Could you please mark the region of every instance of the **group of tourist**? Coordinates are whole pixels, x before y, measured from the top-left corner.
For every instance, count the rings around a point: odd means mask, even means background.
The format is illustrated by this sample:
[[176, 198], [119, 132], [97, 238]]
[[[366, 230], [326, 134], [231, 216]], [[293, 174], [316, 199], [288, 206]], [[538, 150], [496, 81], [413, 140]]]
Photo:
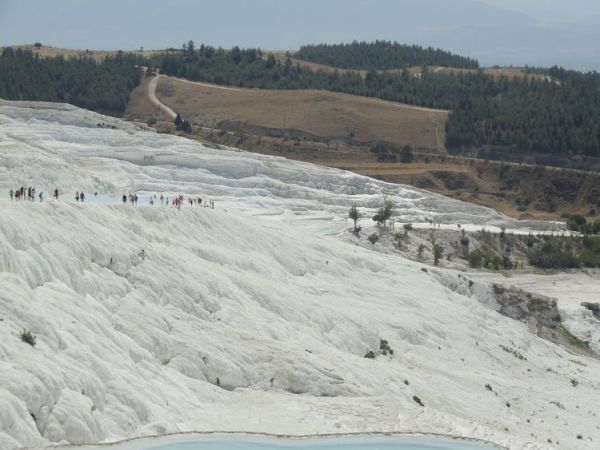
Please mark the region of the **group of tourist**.
[[[180, 195], [171, 198], [165, 197], [162, 193], [159, 198], [156, 194], [150, 197], [149, 204], [153, 205], [160, 200], [161, 205], [177, 207], [179, 210], [186, 200], [184, 196], [180, 194]], [[190, 206], [196, 205], [214, 209], [215, 205], [214, 200], [204, 200], [199, 197], [188, 197], [187, 201]], [[127, 196], [123, 195], [123, 203], [126, 203], [126, 197]], [[135, 202], [132, 204], [137, 204], [137, 194], [135, 197]]]
[[[86, 197], [84, 193], [85, 192], [81, 192], [77, 191], [75, 195], [75, 200], [78, 202], [84, 202]], [[97, 192], [93, 195], [97, 196]], [[58, 196], [55, 197], [58, 198]]]
[[127, 204], [128, 200], [132, 205], [136, 205], [138, 202], [138, 195], [136, 194], [128, 194], [130, 195], [123, 194], [122, 197], [122, 202], [123, 204]]
[[[15, 200], [18, 201], [22, 200], [35, 201], [36, 197], [36, 188], [34, 187], [28, 187], [26, 188], [22, 186], [15, 190], [11, 189], [9, 193], [11, 200]], [[38, 192], [37, 197], [41, 203], [43, 200], [43, 192]]]
[[[159, 201], [161, 205], [176, 207], [178, 209], [187, 202], [191, 206], [195, 205], [215, 209], [215, 200], [202, 199], [201, 197], [189, 197], [185, 198], [184, 195], [178, 195], [173, 197], [169, 197], [162, 194], [159, 197], [155, 194], [150, 196], [149, 203], [152, 206]], [[24, 200], [35, 201], [36, 197], [36, 191], [35, 187], [21, 187], [15, 190], [11, 189], [9, 193], [11, 200]], [[124, 205], [128, 204], [137, 205], [140, 198], [136, 193], [122, 194], [121, 200]], [[75, 202], [85, 202], [87, 197], [83, 191], [75, 191]], [[59, 191], [55, 189], [52, 196], [57, 201], [59, 197]], [[43, 192], [38, 192], [37, 197], [41, 203], [43, 200]], [[94, 197], [98, 196], [98, 192], [94, 192]]]

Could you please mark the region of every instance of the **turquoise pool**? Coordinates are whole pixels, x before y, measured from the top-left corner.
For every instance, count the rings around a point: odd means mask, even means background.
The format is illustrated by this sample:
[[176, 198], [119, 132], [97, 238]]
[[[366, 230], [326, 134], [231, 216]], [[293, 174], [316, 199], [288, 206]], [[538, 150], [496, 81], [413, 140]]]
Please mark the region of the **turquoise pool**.
[[[352, 437], [328, 438], [284, 439], [252, 436], [246, 437], [230, 436], [208, 437], [173, 436], [165, 438], [145, 439], [108, 446], [108, 450], [492, 450], [496, 448], [482, 444], [464, 441], [440, 438], [392, 436], [380, 437]], [[87, 450], [95, 447], [82, 447], [77, 450]]]

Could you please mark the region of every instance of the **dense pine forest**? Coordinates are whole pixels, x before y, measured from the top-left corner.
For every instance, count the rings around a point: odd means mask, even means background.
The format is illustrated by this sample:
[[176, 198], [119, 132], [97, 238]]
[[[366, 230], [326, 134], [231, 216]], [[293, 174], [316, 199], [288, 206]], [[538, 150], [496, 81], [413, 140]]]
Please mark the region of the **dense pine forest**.
[[349, 44], [338, 44], [334, 45], [324, 44], [302, 46], [294, 56], [299, 59], [325, 65], [348, 69], [380, 70], [399, 69], [417, 66], [437, 66], [467, 68], [478, 68], [477, 60], [450, 53], [441, 49], [425, 48], [415, 45], [404, 45], [397, 42], [384, 41], [366, 42], [359, 42], [355, 41]]
[[67, 102], [84, 108], [109, 114], [118, 115], [124, 112], [128, 101], [130, 92], [139, 84], [140, 76], [136, 57], [130, 55], [122, 54], [104, 59], [100, 63], [88, 58], [65, 59], [61, 57], [53, 58], [40, 58], [27, 51], [6, 47], [0, 56], [0, 98], [11, 100], [21, 100]]
[[310, 70], [292, 62], [289, 57], [282, 63], [271, 55], [265, 56], [260, 50], [233, 48], [230, 52], [205, 46], [195, 49], [190, 41], [183, 51], [154, 57], [150, 62], [164, 74], [200, 81], [236, 86], [275, 89], [322, 89], [378, 98], [427, 107], [448, 109], [452, 111], [447, 124], [447, 147], [454, 152], [469, 147], [492, 146], [515, 147], [523, 151], [600, 156], [600, 74], [592, 73], [587, 74], [554, 68], [547, 71], [548, 78], [493, 78], [479, 71], [451, 74], [424, 70], [419, 78], [405, 70], [398, 72], [380, 72], [371, 70], [364, 76], [354, 71], [327, 72]]

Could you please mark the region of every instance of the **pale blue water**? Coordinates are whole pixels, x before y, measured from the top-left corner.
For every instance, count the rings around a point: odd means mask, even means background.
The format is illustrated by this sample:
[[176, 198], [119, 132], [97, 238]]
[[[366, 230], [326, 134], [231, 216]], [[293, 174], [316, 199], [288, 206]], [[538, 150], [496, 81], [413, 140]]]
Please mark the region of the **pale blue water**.
[[417, 437], [355, 437], [312, 439], [285, 439], [244, 437], [240, 438], [222, 437], [201, 437], [197, 438], [187, 437], [170, 437], [129, 442], [110, 447], [111, 450], [494, 450], [494, 448], [486, 445], [462, 441], [437, 438]]
[[[103, 194], [94, 195], [93, 193], [85, 193], [85, 204], [114, 205], [118, 205], [122, 204], [122, 196], [111, 196]], [[169, 204], [161, 203], [159, 193], [155, 199], [153, 194], [138, 193], [138, 206], [146, 206], [150, 205], [151, 197], [154, 201], [154, 206], [172, 206]], [[65, 202], [77, 203], [75, 196], [75, 192], [71, 193], [61, 193], [58, 201]], [[43, 195], [42, 202], [55, 201], [52, 197], [53, 192], [42, 191]], [[10, 189], [1, 188], [0, 191], [0, 199], [10, 199]], [[28, 203], [39, 203], [40, 200], [38, 196], [41, 191], [37, 191], [35, 196], [35, 200], [21, 200], [21, 202]], [[189, 196], [185, 196], [185, 200], [182, 206], [189, 206], [187, 200]], [[165, 195], [171, 201], [175, 195]], [[126, 205], [130, 205], [129, 200]]]

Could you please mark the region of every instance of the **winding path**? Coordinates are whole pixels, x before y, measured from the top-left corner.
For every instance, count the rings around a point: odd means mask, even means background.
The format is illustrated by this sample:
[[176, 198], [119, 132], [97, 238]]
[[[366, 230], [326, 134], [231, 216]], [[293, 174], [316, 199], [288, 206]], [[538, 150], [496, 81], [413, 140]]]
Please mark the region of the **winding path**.
[[148, 97], [151, 102], [155, 105], [159, 107], [164, 113], [168, 115], [170, 119], [174, 120], [177, 115], [171, 108], [164, 104], [157, 98], [156, 93], [156, 89], [158, 81], [161, 75], [156, 74], [150, 82], [148, 86]]

